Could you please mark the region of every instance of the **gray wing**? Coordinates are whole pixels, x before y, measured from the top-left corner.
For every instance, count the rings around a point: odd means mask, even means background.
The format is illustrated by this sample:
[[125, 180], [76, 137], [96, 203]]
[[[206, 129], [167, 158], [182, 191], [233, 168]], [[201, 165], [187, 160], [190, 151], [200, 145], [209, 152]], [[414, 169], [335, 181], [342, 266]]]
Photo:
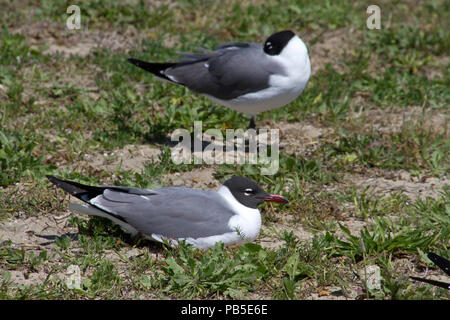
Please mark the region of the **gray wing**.
[[190, 237], [195, 238], [211, 236], [233, 231], [228, 226], [228, 221], [234, 215], [221, 196], [213, 191], [207, 191], [178, 187], [171, 187], [159, 189], [140, 191], [140, 194], [129, 193], [129, 190], [111, 189], [106, 189], [103, 194], [90, 201], [91, 205], [111, 213], [132, 226], [142, 233], [147, 235], [156, 234], [171, 238], [185, 238]]
[[229, 42], [224, 44], [223, 44], [216, 47], [216, 51], [217, 50], [228, 48], [247, 48], [251, 46], [259, 46], [259, 44], [255, 43], [251, 43], [233, 42]]
[[209, 54], [196, 54], [182, 53], [186, 58], [176, 65], [164, 71], [164, 74], [176, 82], [184, 85], [196, 92], [210, 95], [223, 100], [230, 100], [247, 93], [254, 92], [267, 88], [269, 85], [269, 78], [271, 74], [276, 73], [283, 72], [276, 63], [270, 60], [264, 53], [261, 45], [254, 43], [237, 43], [233, 42], [219, 46], [217, 50]]
[[233, 49], [246, 48], [250, 47], [250, 43], [233, 42], [229, 42], [216, 47], [215, 52], [204, 48], [197, 48], [196, 50], [203, 52], [203, 53], [180, 52], [177, 52], [177, 54], [186, 57], [178, 62], [182, 64], [186, 63], [199, 62], [208, 60], [214, 57], [223, 53], [221, 49]]

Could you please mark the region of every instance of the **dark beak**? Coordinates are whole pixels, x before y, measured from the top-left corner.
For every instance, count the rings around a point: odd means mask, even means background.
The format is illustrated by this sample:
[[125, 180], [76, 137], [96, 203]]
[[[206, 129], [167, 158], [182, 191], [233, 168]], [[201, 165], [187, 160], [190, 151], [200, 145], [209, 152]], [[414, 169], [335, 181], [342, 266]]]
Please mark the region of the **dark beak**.
[[270, 194], [269, 195], [262, 198], [264, 201], [269, 202], [286, 203], [290, 202], [284, 197], [280, 195]]

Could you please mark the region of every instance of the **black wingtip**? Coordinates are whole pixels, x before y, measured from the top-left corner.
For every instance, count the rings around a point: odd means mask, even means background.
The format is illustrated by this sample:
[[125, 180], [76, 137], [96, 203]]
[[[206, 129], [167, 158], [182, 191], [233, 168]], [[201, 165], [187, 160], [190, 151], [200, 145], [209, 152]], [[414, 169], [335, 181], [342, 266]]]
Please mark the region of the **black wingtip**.
[[132, 64], [140, 68], [153, 73], [153, 72], [150, 67], [153, 64], [151, 63], [140, 60], [132, 58], [128, 58], [127, 61]]
[[132, 58], [128, 58], [127, 61], [139, 67], [139, 65], [142, 61], [143, 63], [143, 61], [136, 59]]
[[[83, 185], [73, 182], [64, 180], [60, 178], [50, 175], [46, 175], [47, 179], [52, 183], [58, 187], [73, 195], [76, 195], [76, 191], [77, 191], [81, 190], [79, 188], [83, 186]], [[78, 185], [78, 188], [74, 187]]]
[[434, 253], [430, 252], [427, 256], [430, 260], [446, 273], [449, 277], [450, 275], [450, 261]]
[[421, 282], [429, 284], [442, 288], [450, 290], [450, 284], [441, 281], [429, 279], [410, 276], [410, 279]]
[[127, 61], [140, 68], [151, 73], [160, 78], [167, 80], [171, 82], [175, 82], [163, 73], [167, 69], [175, 66], [178, 63], [157, 63], [147, 62], [140, 60], [132, 58], [128, 58]]
[[61, 181], [61, 179], [57, 177], [50, 175], [46, 175], [46, 178], [51, 182], [56, 185]]
[[101, 187], [90, 186], [75, 182], [61, 179], [50, 175], [46, 175], [47, 179], [59, 188], [60, 188], [72, 195], [80, 199], [80, 200], [87, 201], [92, 198], [104, 192], [104, 188]]

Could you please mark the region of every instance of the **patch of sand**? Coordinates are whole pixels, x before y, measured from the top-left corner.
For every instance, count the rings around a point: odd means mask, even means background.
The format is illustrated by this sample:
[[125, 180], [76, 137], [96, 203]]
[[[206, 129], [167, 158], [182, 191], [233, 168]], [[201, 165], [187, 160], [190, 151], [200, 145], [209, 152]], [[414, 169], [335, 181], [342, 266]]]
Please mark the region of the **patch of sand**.
[[418, 177], [414, 177], [408, 172], [404, 170], [395, 171], [390, 177], [383, 177], [354, 174], [349, 173], [345, 174], [344, 180], [348, 181], [353, 185], [362, 189], [368, 187], [369, 187], [371, 192], [374, 192], [380, 195], [388, 195], [392, 192], [401, 192], [413, 201], [428, 197], [437, 198], [444, 187], [450, 185], [450, 179], [445, 176], [437, 178], [438, 177], [427, 177], [420, 179]]
[[158, 160], [158, 156], [161, 152], [159, 148], [154, 147], [147, 145], [127, 145], [122, 148], [114, 150], [109, 152], [105, 152], [92, 154], [85, 154], [83, 163], [76, 164], [79, 166], [83, 166], [87, 165], [97, 169], [108, 171], [115, 171], [116, 169], [125, 170], [132, 170], [138, 172], [142, 170], [147, 162]]

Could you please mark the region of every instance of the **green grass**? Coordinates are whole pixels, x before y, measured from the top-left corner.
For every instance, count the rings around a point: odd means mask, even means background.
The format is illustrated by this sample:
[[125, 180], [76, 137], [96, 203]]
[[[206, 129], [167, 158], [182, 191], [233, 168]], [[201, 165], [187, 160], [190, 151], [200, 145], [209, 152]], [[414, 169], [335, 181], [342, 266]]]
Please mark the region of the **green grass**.
[[38, 156], [33, 156], [33, 152], [38, 145], [33, 141], [30, 142], [22, 132], [4, 132], [0, 131], [0, 167], [1, 171], [0, 176], [0, 185], [5, 186], [18, 181], [23, 176], [27, 176], [31, 175], [35, 172], [41, 171], [42, 157]]
[[[29, 218], [61, 216], [67, 212], [67, 198], [62, 191], [56, 191], [44, 176], [50, 174], [89, 184], [114, 184], [150, 188], [165, 186], [172, 174], [212, 168], [214, 178], [221, 182], [235, 174], [246, 176], [261, 184], [267, 191], [284, 195], [291, 203], [276, 207], [277, 215], [266, 215], [268, 208], [262, 209], [266, 236], [281, 243], [272, 249], [253, 242], [237, 248], [226, 248], [221, 245], [203, 252], [182, 243], [177, 249], [130, 238], [117, 227], [99, 218], [72, 217], [68, 225], [79, 230], [76, 238], [67, 235], [54, 239], [54, 244], [44, 248], [21, 248], [0, 235], [0, 299], [67, 299], [204, 298], [309, 299], [329, 290], [338, 290], [341, 297], [373, 299], [449, 299], [448, 292], [408, 281], [407, 273], [428, 268], [438, 275], [440, 270], [424, 257], [430, 250], [448, 258], [449, 218], [448, 184], [436, 197], [411, 199], [403, 192], [391, 191], [380, 194], [354, 186], [348, 175], [369, 179], [378, 176], [390, 180], [400, 172], [408, 172], [414, 180], [449, 179], [449, 128], [435, 126], [431, 119], [445, 125], [450, 101], [448, 54], [450, 10], [447, 1], [424, 1], [406, 4], [402, 1], [381, 1], [382, 30], [366, 30], [366, 2], [304, 1], [209, 1], [182, 0], [159, 4], [136, 0], [106, 2], [102, 0], [80, 2], [82, 30], [65, 30], [66, 9], [70, 2], [41, 1], [40, 5], [0, 0], [0, 223]], [[248, 117], [218, 105], [182, 87], [156, 81], [154, 77], [126, 62], [129, 57], [159, 61], [176, 58], [176, 51], [191, 51], [199, 47], [210, 49], [227, 41], [262, 41], [275, 30], [296, 29], [310, 50], [314, 73], [301, 97], [285, 107], [258, 115], [257, 123], [273, 127], [284, 122], [296, 125], [308, 124], [325, 132], [314, 143], [292, 142], [280, 151], [279, 171], [273, 176], [261, 175], [262, 165], [174, 165], [167, 143], [176, 127], [193, 131], [193, 121], [202, 121], [203, 129], [247, 128]], [[92, 164], [85, 158], [122, 149], [127, 145], [143, 146], [147, 144], [162, 149], [159, 157], [135, 170], [124, 170], [119, 164], [113, 171]], [[370, 263], [381, 267], [382, 286], [380, 291], [354, 294], [356, 289], [364, 290], [363, 280], [354, 278], [354, 271]], [[108, 43], [107, 47], [94, 48], [85, 56], [45, 53], [53, 43], [70, 49], [95, 35]], [[81, 290], [68, 289], [62, 276], [70, 265], [79, 265], [83, 278]], [[16, 271], [29, 278], [36, 274], [45, 274], [44, 280], [31, 285], [17, 286], [12, 276]], [[402, 123], [387, 123], [391, 114], [418, 110], [422, 113]], [[342, 53], [334, 46], [318, 51], [316, 46], [337, 38]], [[302, 229], [311, 233], [312, 240], [302, 242], [294, 233]], [[362, 231], [353, 232], [348, 226], [356, 221], [363, 223]], [[273, 236], [270, 230], [279, 225], [283, 228]], [[127, 254], [135, 249], [140, 253], [130, 258]], [[300, 147], [301, 151], [288, 151], [291, 146]]]
[[[357, 260], [362, 259], [364, 254], [371, 256], [389, 253], [394, 255], [406, 252], [417, 252], [429, 250], [433, 250], [443, 255], [446, 254], [450, 232], [449, 206], [450, 194], [446, 192], [436, 199], [427, 198], [417, 201], [412, 205], [405, 202], [396, 211], [384, 209], [384, 212], [395, 213], [398, 217], [379, 216], [376, 211], [368, 212], [367, 215], [371, 215], [375, 223], [369, 227], [362, 230], [359, 235], [352, 235], [348, 229], [344, 225], [339, 225], [340, 229], [348, 236], [347, 240], [340, 240], [329, 234], [326, 236], [331, 240], [336, 242], [338, 245], [331, 250], [337, 253], [346, 255]], [[387, 199], [383, 201], [392, 203], [393, 199]]]
[[402, 128], [402, 131], [388, 134], [380, 134], [376, 132], [367, 134], [353, 133], [349, 135], [344, 132], [342, 134], [335, 143], [326, 144], [322, 147], [326, 158], [340, 165], [345, 166], [351, 165], [356, 163], [369, 167], [377, 167], [385, 169], [404, 169], [418, 171], [425, 169], [437, 175], [446, 173], [450, 169], [448, 159], [445, 158], [450, 152], [450, 141], [447, 137], [447, 131], [443, 134], [437, 134], [431, 129], [425, 130], [420, 125], [416, 126]]

